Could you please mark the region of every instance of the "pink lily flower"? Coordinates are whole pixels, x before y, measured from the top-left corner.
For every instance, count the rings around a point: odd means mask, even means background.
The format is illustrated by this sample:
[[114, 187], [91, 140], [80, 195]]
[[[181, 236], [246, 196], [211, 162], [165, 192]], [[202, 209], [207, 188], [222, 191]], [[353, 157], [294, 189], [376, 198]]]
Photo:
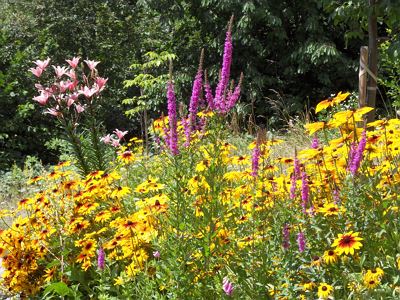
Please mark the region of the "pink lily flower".
[[53, 66], [54, 69], [56, 74], [57, 78], [61, 78], [65, 73], [66, 75], [67, 69], [66, 67], [62, 67], [58, 66], [57, 67]]
[[129, 131], [121, 131], [117, 129], [113, 132], [117, 135], [117, 136], [120, 141], [128, 132]]
[[66, 61], [71, 67], [71, 68], [75, 69], [78, 65], [79, 63], [80, 57], [73, 57], [72, 60], [66, 60]]
[[35, 67], [37, 68], [30, 68], [29, 71], [33, 73], [35, 76], [39, 78], [42, 75], [43, 69], [39, 67]]
[[48, 65], [50, 61], [50, 58], [47, 58], [47, 59], [43, 61], [39, 60], [34, 61], [34, 62], [37, 66], [39, 68], [43, 70], [44, 71]]
[[49, 114], [57, 117], [61, 115], [61, 112], [54, 108], [49, 108], [43, 113], [45, 114]]
[[65, 74], [73, 80], [75, 81], [77, 78], [76, 74], [74, 69], [71, 69], [69, 72], [65, 73]]
[[60, 88], [60, 92], [63, 93], [68, 89], [71, 83], [71, 81], [69, 80], [67, 81], [60, 81], [59, 84]]
[[105, 85], [108, 80], [108, 78], [96, 77], [95, 81], [98, 87], [99, 91], [102, 91], [103, 90]]
[[82, 113], [85, 109], [84, 106], [80, 105], [81, 104], [76, 104], [75, 107], [78, 114]]
[[113, 147], [119, 147], [120, 145], [119, 140], [113, 139], [111, 144], [112, 144]]
[[100, 138], [100, 141], [106, 144], [111, 144], [112, 140], [112, 136], [109, 134], [108, 134], [105, 136]]
[[96, 67], [99, 62], [100, 64], [100, 61], [96, 62], [97, 61], [88, 60], [84, 60], [84, 61], [92, 72]]
[[33, 100], [37, 101], [39, 104], [43, 106], [44, 105], [47, 103], [49, 96], [49, 94], [43, 91], [42, 91], [40, 95], [33, 98]]
[[95, 94], [98, 92], [98, 87], [97, 89], [95, 85], [93, 88], [90, 88], [86, 86], [84, 86], [83, 90], [81, 90], [77, 91], [81, 94], [83, 94], [86, 98], [90, 98]]

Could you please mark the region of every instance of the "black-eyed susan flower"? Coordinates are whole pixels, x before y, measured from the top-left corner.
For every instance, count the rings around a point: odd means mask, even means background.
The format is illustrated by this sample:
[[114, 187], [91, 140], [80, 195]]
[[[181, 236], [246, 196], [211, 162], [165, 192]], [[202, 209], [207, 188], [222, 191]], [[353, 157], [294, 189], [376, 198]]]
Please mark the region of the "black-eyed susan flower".
[[135, 161], [135, 156], [133, 152], [128, 150], [123, 152], [118, 155], [118, 159], [125, 163], [126, 164], [128, 164], [134, 161]]
[[373, 289], [377, 287], [380, 283], [380, 280], [378, 279], [372, 278], [370, 277], [365, 275], [363, 279], [363, 283], [366, 288], [369, 289]]
[[360, 249], [362, 247], [362, 243], [360, 241], [364, 240], [363, 239], [359, 237], [359, 233], [357, 232], [353, 233], [352, 231], [344, 234], [338, 234], [338, 238], [333, 241], [332, 247], [336, 247], [336, 250], [339, 255], [343, 254], [343, 253], [347, 255], [349, 254], [354, 255], [355, 251], [356, 250]]
[[45, 282], [49, 282], [53, 279], [56, 272], [56, 267], [51, 267], [53, 268], [49, 268], [45, 270], [44, 280]]
[[346, 99], [350, 94], [349, 92], [345, 93], [340, 92], [334, 97], [329, 97], [329, 98], [318, 103], [316, 107], [315, 112], [317, 113], [322, 110], [327, 108], [332, 107], [338, 104]]
[[328, 250], [324, 252], [323, 259], [326, 264], [333, 264], [337, 262], [338, 260], [338, 256], [335, 250]]
[[321, 283], [318, 288], [318, 297], [322, 299], [326, 299], [331, 295], [333, 291], [333, 287], [330, 285], [326, 283]]
[[367, 270], [367, 271], [364, 277], [367, 278], [375, 279], [379, 281], [383, 277], [384, 273], [383, 269], [382, 269], [378, 267], [373, 269]]
[[337, 204], [333, 203], [327, 203], [321, 208], [319, 208], [318, 212], [324, 214], [325, 218], [327, 216], [336, 216], [340, 213], [346, 212], [344, 207], [339, 207]]

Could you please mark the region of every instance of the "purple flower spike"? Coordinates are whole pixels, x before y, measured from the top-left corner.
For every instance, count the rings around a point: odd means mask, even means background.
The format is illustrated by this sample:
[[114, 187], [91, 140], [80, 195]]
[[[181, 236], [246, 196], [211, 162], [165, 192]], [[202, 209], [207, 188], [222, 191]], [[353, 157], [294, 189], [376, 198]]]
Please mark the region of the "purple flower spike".
[[103, 249], [104, 248], [99, 248], [98, 251], [98, 258], [97, 263], [99, 271], [100, 270], [104, 270], [105, 266], [105, 253]]
[[305, 236], [303, 232], [299, 232], [297, 236], [297, 241], [300, 254], [301, 253], [305, 251], [305, 244], [306, 246]]
[[223, 280], [223, 287], [222, 285], [223, 290], [227, 296], [232, 296], [234, 288], [233, 284], [231, 283], [227, 277], [226, 276]]
[[302, 174], [302, 188], [301, 192], [302, 202], [303, 212], [306, 213], [306, 208], [308, 203], [309, 195], [308, 177], [306, 173], [304, 171]]
[[354, 174], [355, 176], [359, 168], [363, 157], [363, 153], [365, 149], [366, 145], [366, 134], [365, 130], [364, 130], [361, 138], [357, 148], [355, 151], [350, 164], [350, 171], [354, 177]]

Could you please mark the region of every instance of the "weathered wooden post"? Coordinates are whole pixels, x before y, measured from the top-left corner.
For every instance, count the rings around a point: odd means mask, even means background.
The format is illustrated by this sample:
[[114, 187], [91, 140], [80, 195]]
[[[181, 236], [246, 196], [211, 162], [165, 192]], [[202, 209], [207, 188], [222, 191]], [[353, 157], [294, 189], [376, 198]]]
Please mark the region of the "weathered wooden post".
[[368, 58], [368, 47], [363, 45], [360, 49], [360, 58], [359, 79], [359, 107], [363, 107], [366, 106], [366, 100], [367, 82], [367, 78]]

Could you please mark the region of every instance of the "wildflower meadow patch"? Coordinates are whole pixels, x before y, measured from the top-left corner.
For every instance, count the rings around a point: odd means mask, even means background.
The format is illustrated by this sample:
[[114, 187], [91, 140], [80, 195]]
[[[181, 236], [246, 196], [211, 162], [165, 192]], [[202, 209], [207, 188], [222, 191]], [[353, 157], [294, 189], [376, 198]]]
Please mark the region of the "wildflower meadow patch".
[[[381, 120], [366, 124], [365, 116], [372, 108], [365, 107], [342, 111], [339, 106], [348, 99], [349, 93], [341, 93], [318, 104], [317, 111], [339, 110], [327, 120], [306, 124], [305, 131], [314, 138], [307, 149], [292, 149], [291, 157], [282, 157], [273, 150], [285, 142], [260, 130], [245, 150], [228, 142], [230, 134], [227, 123], [239, 97], [242, 78], [238, 79], [236, 85], [229, 83], [232, 58], [232, 34], [230, 25], [226, 37], [220, 77], [214, 92], [205, 76], [201, 62], [193, 84], [193, 91], [188, 109], [178, 110], [172, 73], [166, 89], [168, 115], [155, 120], [149, 130], [154, 142], [149, 155], [143, 149], [143, 141], [137, 138], [127, 139], [126, 132], [116, 129], [113, 134], [105, 135], [95, 118], [96, 104], [108, 80], [98, 76], [95, 61], [85, 61], [78, 74], [79, 57], [68, 61], [69, 67], [54, 67], [55, 76], [46, 78], [47, 82], [36, 86], [40, 94], [34, 99], [66, 129], [66, 137], [72, 146], [73, 160], [61, 162], [48, 173], [31, 179], [33, 193], [19, 200], [15, 210], [1, 210], [2, 219], [13, 219], [3, 226], [0, 235], [0, 254], [3, 266], [2, 285], [8, 294], [39, 299], [221, 299], [395, 299], [400, 297], [399, 169], [400, 151], [400, 123], [399, 119]], [[44, 76], [49, 60], [35, 62], [37, 67], [31, 70], [37, 78]]]

